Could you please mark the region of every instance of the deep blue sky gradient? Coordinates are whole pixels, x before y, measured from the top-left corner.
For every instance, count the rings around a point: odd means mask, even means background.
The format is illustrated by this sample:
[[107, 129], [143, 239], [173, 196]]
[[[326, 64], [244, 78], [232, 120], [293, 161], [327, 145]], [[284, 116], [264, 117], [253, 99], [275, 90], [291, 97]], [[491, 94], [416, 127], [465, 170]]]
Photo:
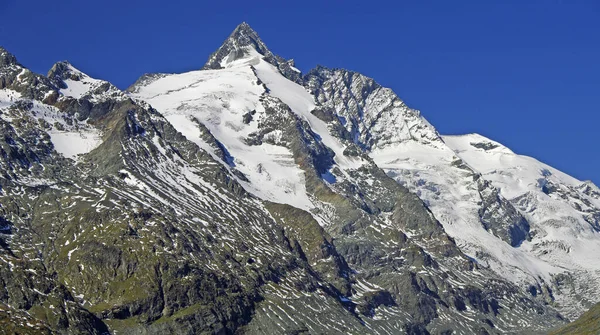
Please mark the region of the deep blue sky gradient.
[[0, 44], [16, 55], [20, 62], [36, 72], [46, 73], [55, 61], [68, 60], [84, 72], [126, 88], [145, 72], [181, 72], [200, 68], [239, 22], [247, 21], [259, 34], [272, 51], [286, 58], [294, 58], [303, 73], [318, 64], [355, 70], [374, 78], [381, 84], [392, 88], [408, 105], [421, 110], [424, 116], [443, 134], [480, 133], [506, 145], [518, 153], [533, 156], [582, 180], [591, 179], [600, 185], [600, 110], [597, 102], [600, 95], [600, 1], [555, 0], [489, 1], [248, 1], [149, 1], [134, 0], [74, 1], [0, 0]]

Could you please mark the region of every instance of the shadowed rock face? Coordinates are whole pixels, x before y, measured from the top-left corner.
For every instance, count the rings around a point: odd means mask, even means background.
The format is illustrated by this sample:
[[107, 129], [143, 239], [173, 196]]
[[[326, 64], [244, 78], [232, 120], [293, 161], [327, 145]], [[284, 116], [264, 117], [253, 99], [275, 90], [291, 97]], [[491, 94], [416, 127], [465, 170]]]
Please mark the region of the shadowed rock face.
[[493, 187], [490, 183], [482, 179], [478, 179], [479, 188], [479, 192], [483, 201], [482, 206], [479, 212], [482, 224], [486, 230], [490, 231], [500, 238], [514, 247], [518, 247], [523, 241], [531, 239], [529, 232], [530, 228], [529, 222], [506, 200], [500, 196], [499, 191]]
[[[16, 333], [84, 333], [181, 334], [200, 333], [279, 334], [283, 333], [372, 334], [407, 333], [411, 334], [486, 333], [543, 331], [564, 323], [563, 318], [543, 300], [502, 279], [464, 254], [423, 201], [381, 168], [367, 154], [373, 149], [411, 140], [437, 147], [443, 143], [434, 129], [422, 121], [417, 111], [408, 108], [391, 92], [358, 73], [321, 68], [304, 77], [293, 68], [293, 63], [272, 54], [252, 29], [243, 22], [208, 61], [204, 69], [217, 73], [223, 62], [244, 58], [248, 47], [255, 50], [285, 78], [305, 86], [316, 98], [316, 107], [311, 111], [344, 146], [343, 155], [363, 162], [359, 166], [348, 168], [337, 166], [336, 153], [306, 119], [294, 112], [283, 100], [272, 95], [253, 67], [251, 80], [265, 90], [257, 97], [259, 110], [239, 111], [239, 121], [254, 130], [243, 136], [243, 144], [253, 147], [288, 149], [290, 162], [302, 172], [305, 190], [314, 206], [310, 211], [253, 196], [249, 179], [238, 168], [241, 163], [201, 118], [189, 119], [189, 125], [198, 132], [199, 141], [184, 136], [158, 110], [100, 80], [76, 98], [63, 94], [69, 83], [86, 77], [66, 62], [57, 63], [45, 77], [23, 69], [12, 56], [0, 48], [0, 88], [11, 97], [0, 105], [0, 277], [0, 327]], [[483, 199], [481, 225], [514, 246], [529, 238], [529, 225], [491, 186], [482, 182], [477, 189]], [[72, 159], [59, 154], [55, 134], [84, 133], [91, 129], [101, 134], [97, 145]], [[168, 75], [146, 75], [128, 90], [131, 94]], [[386, 133], [384, 123], [391, 122], [395, 130]]]

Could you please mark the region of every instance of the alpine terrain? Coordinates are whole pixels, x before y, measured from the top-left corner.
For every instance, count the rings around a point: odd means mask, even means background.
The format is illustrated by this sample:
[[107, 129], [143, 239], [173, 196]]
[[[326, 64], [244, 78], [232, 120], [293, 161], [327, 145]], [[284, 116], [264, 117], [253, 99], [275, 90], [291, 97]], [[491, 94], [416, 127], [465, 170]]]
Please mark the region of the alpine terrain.
[[247, 24], [242, 22], [199, 70], [181, 74], [147, 73], [124, 92], [106, 81], [90, 77], [67, 62], [55, 63], [46, 76], [32, 73], [7, 51], [0, 49], [0, 334], [456, 334], [544, 334], [564, 327], [600, 301], [600, 189], [590, 182], [582, 182], [532, 158], [519, 155], [503, 145], [480, 135], [443, 136], [415, 110], [408, 107], [393, 91], [356, 72], [319, 66], [303, 74], [288, 60], [274, 54]]

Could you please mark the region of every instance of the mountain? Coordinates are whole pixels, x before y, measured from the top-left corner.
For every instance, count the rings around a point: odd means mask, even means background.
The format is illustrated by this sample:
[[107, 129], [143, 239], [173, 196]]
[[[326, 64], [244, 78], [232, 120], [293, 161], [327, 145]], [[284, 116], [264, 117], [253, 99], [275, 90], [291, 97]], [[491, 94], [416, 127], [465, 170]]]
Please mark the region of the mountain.
[[0, 325], [10, 333], [121, 333], [356, 334], [450, 334], [543, 333], [563, 325], [600, 300], [600, 263], [592, 257], [599, 243], [600, 191], [592, 183], [579, 181], [529, 157], [519, 156], [500, 144], [479, 135], [442, 136], [415, 110], [408, 107], [393, 91], [356, 72], [319, 66], [303, 75], [292, 62], [274, 54], [247, 23], [240, 24], [200, 70], [179, 74], [146, 74], [124, 92], [105, 81], [90, 77], [67, 62], [56, 63], [45, 77], [30, 72], [5, 50], [0, 48], [0, 214]]

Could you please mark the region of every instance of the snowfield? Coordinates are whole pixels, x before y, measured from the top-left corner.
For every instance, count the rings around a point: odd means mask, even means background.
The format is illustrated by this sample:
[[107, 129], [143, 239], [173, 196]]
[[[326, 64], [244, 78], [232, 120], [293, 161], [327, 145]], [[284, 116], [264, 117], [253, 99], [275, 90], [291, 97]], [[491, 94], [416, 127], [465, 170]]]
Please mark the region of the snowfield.
[[243, 115], [252, 111], [258, 114], [264, 113], [264, 108], [259, 99], [265, 91], [264, 87], [258, 84], [258, 79], [249, 65], [259, 60], [251, 59], [221, 70], [195, 71], [182, 74], [165, 76], [138, 90], [134, 97], [144, 100], [160, 111], [174, 127], [190, 140], [214, 155], [214, 150], [202, 138], [200, 129], [194, 120], [200, 121], [227, 150], [233, 160], [223, 164], [230, 164], [245, 175], [249, 181], [239, 180], [247, 190], [261, 198], [290, 205], [307, 210], [313, 208], [304, 186], [304, 172], [295, 165], [290, 151], [284, 147], [267, 144], [257, 145], [248, 145], [244, 140], [250, 134], [258, 130], [256, 122], [244, 124]]
[[[86, 122], [75, 121], [75, 123], [70, 123], [66, 122], [65, 116], [55, 108], [49, 106], [37, 101], [31, 101], [33, 106], [30, 112], [31, 117], [38, 120], [43, 120], [48, 126], [47, 132], [50, 136], [54, 149], [65, 157], [75, 159], [79, 155], [87, 153], [94, 149], [101, 144], [101, 132]], [[22, 99], [21, 94], [10, 90], [0, 90], [0, 111], [8, 108], [15, 102]], [[0, 118], [10, 121], [13, 119], [3, 112]]]
[[49, 134], [53, 143], [55, 150], [68, 158], [75, 158], [79, 155], [87, 153], [91, 151], [101, 144], [101, 140], [99, 132], [94, 130], [88, 129], [90, 130], [79, 132], [69, 132], [51, 131]]

